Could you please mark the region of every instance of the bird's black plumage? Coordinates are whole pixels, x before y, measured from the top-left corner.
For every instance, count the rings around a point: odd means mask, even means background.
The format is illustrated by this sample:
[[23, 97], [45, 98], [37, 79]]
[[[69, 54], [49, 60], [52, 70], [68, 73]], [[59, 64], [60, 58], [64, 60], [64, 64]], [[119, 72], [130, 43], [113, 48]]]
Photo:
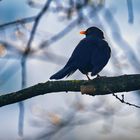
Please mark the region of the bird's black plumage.
[[104, 40], [104, 36], [102, 31], [99, 28], [95, 27], [90, 27], [83, 33], [87, 36], [82, 40], [81, 40], [79, 44], [77, 45], [72, 54], [66, 65], [59, 71], [55, 74], [50, 77], [50, 79], [60, 79], [66, 76], [68, 76], [75, 72], [77, 69], [84, 74], [88, 74], [88, 72], [91, 72], [91, 76], [97, 75], [104, 67], [107, 63], [110, 57], [111, 53], [110, 47], [109, 47], [108, 43]]

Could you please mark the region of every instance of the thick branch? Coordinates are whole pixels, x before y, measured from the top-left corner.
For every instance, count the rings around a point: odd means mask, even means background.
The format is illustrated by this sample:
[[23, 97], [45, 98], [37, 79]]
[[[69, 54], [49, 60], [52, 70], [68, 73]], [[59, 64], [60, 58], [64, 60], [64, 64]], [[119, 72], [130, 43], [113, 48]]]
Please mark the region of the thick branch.
[[139, 90], [140, 88], [140, 74], [135, 74], [137, 75], [126, 75], [114, 77], [104, 77], [96, 78], [93, 80], [88, 81], [86, 80], [78, 80], [60, 81], [48, 81], [45, 83], [40, 83], [31, 87], [12, 93], [7, 94], [5, 95], [1, 95], [0, 98], [0, 107], [3, 106], [21, 101], [28, 99], [32, 97], [49, 93], [60, 92], [66, 92], [70, 91], [77, 92], [81, 91], [84, 94], [88, 94], [93, 96], [98, 95], [104, 95], [119, 92], [126, 92], [130, 91]]

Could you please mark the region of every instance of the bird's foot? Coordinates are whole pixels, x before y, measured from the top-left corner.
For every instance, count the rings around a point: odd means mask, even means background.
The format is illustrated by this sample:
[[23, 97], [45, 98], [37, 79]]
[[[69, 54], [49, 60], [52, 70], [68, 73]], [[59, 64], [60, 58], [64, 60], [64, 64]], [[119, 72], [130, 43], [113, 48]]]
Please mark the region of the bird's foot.
[[96, 77], [96, 78], [100, 78], [101, 77], [98, 73]]
[[89, 76], [88, 75], [87, 73], [86, 75], [89, 81], [90, 80], [91, 80]]
[[103, 78], [107, 76], [100, 76], [98, 73], [96, 77], [96, 78], [100, 79], [98, 78]]

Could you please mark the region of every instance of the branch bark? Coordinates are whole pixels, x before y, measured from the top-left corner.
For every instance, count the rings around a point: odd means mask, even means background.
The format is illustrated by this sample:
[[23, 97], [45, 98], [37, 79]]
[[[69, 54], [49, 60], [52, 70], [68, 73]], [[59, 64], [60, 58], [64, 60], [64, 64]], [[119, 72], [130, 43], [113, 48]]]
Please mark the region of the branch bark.
[[104, 77], [96, 78], [92, 80], [89, 81], [85, 80], [76, 80], [58, 81], [48, 81], [44, 83], [40, 83], [36, 85], [29, 87], [19, 91], [0, 96], [0, 107], [10, 104], [17, 103], [17, 102], [25, 100], [31, 98], [35, 96], [41, 95], [49, 93], [60, 92], [66, 92], [70, 91], [75, 92], [80, 92], [80, 90], [82, 94], [86, 94], [94, 96], [97, 95], [105, 95], [113, 93], [121, 92], [125, 92], [137, 90], [140, 90], [140, 74], [136, 74], [134, 75], [125, 75], [113, 77]]

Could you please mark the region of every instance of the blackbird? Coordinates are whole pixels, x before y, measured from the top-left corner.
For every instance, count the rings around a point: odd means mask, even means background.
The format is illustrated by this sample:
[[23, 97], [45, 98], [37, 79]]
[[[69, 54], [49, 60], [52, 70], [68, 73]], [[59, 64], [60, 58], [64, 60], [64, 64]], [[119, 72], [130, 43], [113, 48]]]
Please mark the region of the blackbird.
[[105, 40], [103, 32], [99, 28], [95, 27], [90, 27], [85, 31], [81, 31], [80, 34], [82, 34], [86, 35], [86, 37], [80, 41], [80, 42], [76, 47], [73, 52], [70, 58], [64, 67], [59, 71], [50, 77], [50, 79], [60, 79], [65, 77], [66, 75], [67, 77], [69, 76], [75, 72], [77, 70], [78, 70], [82, 73], [87, 75], [88, 79], [89, 79], [88, 73], [91, 72], [91, 76], [95, 76], [96, 74], [98, 77], [98, 74], [105, 66], [109, 60], [109, 59], [111, 55], [111, 50], [108, 44]]

